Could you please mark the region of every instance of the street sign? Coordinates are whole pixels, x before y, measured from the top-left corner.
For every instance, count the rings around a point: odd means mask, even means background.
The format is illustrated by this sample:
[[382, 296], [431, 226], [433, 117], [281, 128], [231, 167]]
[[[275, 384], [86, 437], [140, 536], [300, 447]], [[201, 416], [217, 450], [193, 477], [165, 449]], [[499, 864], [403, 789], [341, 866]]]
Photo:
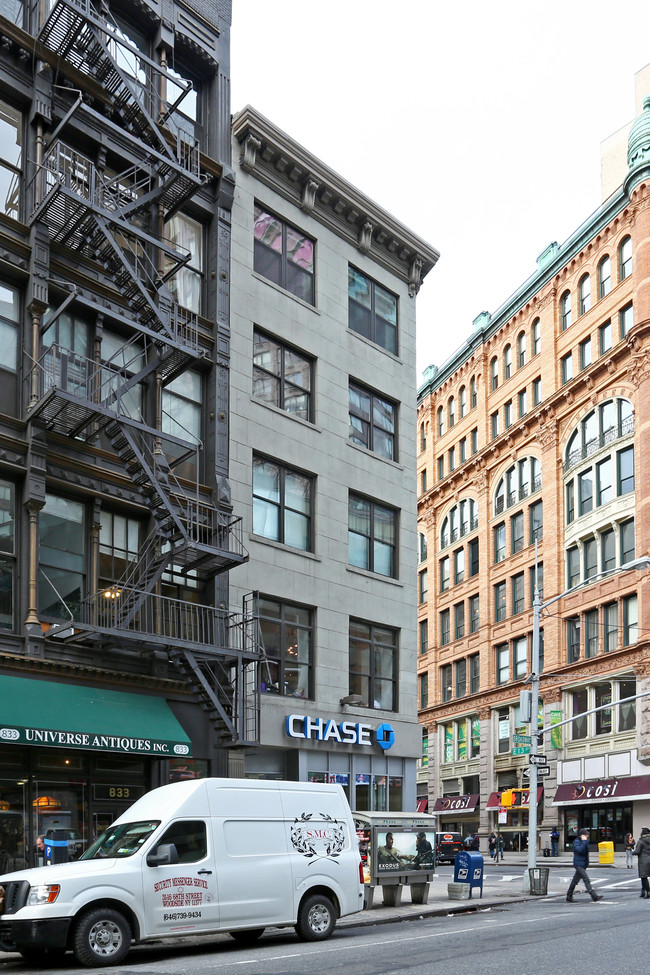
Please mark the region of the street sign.
[[[550, 766], [546, 765], [541, 766], [537, 766], [537, 772], [538, 778], [550, 775]], [[529, 777], [530, 773], [530, 768], [525, 768], [522, 772], [522, 777]]]
[[532, 741], [531, 736], [519, 734], [513, 734], [513, 742], [516, 744], [526, 744], [530, 745]]
[[530, 745], [520, 745], [512, 749], [512, 754], [513, 756], [529, 754], [530, 750]]
[[546, 755], [538, 754], [530, 757], [530, 765], [536, 765], [540, 766], [548, 764], [548, 759]]

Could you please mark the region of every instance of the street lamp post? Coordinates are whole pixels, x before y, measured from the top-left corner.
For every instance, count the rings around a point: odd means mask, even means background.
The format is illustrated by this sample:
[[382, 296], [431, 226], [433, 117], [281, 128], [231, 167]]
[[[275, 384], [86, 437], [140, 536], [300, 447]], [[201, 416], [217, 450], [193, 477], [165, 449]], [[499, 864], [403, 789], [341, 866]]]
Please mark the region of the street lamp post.
[[538, 821], [537, 809], [538, 769], [536, 758], [538, 751], [538, 722], [540, 675], [539, 671], [540, 629], [542, 614], [549, 606], [600, 578], [624, 572], [650, 568], [650, 557], [644, 556], [590, 577], [577, 585], [542, 603], [537, 580], [537, 550], [536, 553], [535, 588], [533, 606], [533, 626], [531, 672], [531, 734], [529, 780], [528, 866], [524, 879], [524, 890], [530, 890], [530, 870], [536, 868], [537, 858]]

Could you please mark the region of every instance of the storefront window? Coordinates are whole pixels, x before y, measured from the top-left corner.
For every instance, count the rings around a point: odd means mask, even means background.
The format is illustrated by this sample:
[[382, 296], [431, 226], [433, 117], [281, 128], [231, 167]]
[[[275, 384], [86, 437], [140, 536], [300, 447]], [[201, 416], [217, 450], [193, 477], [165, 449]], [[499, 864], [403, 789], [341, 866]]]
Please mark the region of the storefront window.
[[356, 774], [355, 779], [355, 788], [356, 792], [355, 807], [358, 810], [371, 810], [370, 799], [370, 775], [366, 774]]
[[61, 860], [56, 862], [66, 862], [78, 859], [85, 849], [89, 841], [86, 818], [87, 800], [87, 791], [85, 783], [64, 785], [41, 779], [33, 781], [32, 790], [32, 804], [36, 829], [36, 836], [43, 836], [47, 850], [48, 840], [67, 842], [67, 848], [53, 847], [55, 854], [61, 856]]
[[398, 811], [402, 809], [402, 791], [403, 781], [402, 777], [396, 776], [389, 776], [389, 810], [394, 811]]
[[174, 782], [195, 779], [204, 778], [208, 776], [208, 763], [206, 760], [182, 758], [170, 760], [169, 782]]
[[387, 776], [383, 775], [373, 775], [373, 804], [372, 809], [385, 812], [388, 808], [388, 798], [387, 787], [388, 783]]
[[25, 869], [29, 864], [28, 839], [28, 824], [25, 783], [15, 779], [0, 779], [0, 873], [4, 873], [14, 870]]

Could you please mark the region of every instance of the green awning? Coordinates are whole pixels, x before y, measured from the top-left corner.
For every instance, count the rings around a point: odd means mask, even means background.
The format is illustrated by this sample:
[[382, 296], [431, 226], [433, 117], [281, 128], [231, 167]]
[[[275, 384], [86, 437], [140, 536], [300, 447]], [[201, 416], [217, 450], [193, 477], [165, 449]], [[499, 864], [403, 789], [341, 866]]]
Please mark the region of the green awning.
[[0, 676], [0, 742], [148, 755], [154, 757], [191, 756], [191, 742], [163, 698], [96, 688], [9, 676]]

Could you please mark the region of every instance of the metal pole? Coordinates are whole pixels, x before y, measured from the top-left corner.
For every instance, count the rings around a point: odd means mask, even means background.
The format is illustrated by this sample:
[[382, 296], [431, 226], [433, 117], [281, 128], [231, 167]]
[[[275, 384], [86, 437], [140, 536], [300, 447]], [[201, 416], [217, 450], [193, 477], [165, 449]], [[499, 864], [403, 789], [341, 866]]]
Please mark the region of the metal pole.
[[525, 892], [530, 892], [530, 869], [536, 867], [537, 857], [538, 807], [537, 801], [538, 783], [538, 773], [534, 758], [538, 752], [538, 722], [540, 678], [539, 669], [540, 627], [542, 603], [537, 582], [537, 558], [536, 560], [535, 586], [533, 606], [533, 628], [531, 670], [532, 675], [531, 684], [531, 734], [529, 780], [529, 812], [528, 835], [528, 868], [523, 879], [523, 888]]

